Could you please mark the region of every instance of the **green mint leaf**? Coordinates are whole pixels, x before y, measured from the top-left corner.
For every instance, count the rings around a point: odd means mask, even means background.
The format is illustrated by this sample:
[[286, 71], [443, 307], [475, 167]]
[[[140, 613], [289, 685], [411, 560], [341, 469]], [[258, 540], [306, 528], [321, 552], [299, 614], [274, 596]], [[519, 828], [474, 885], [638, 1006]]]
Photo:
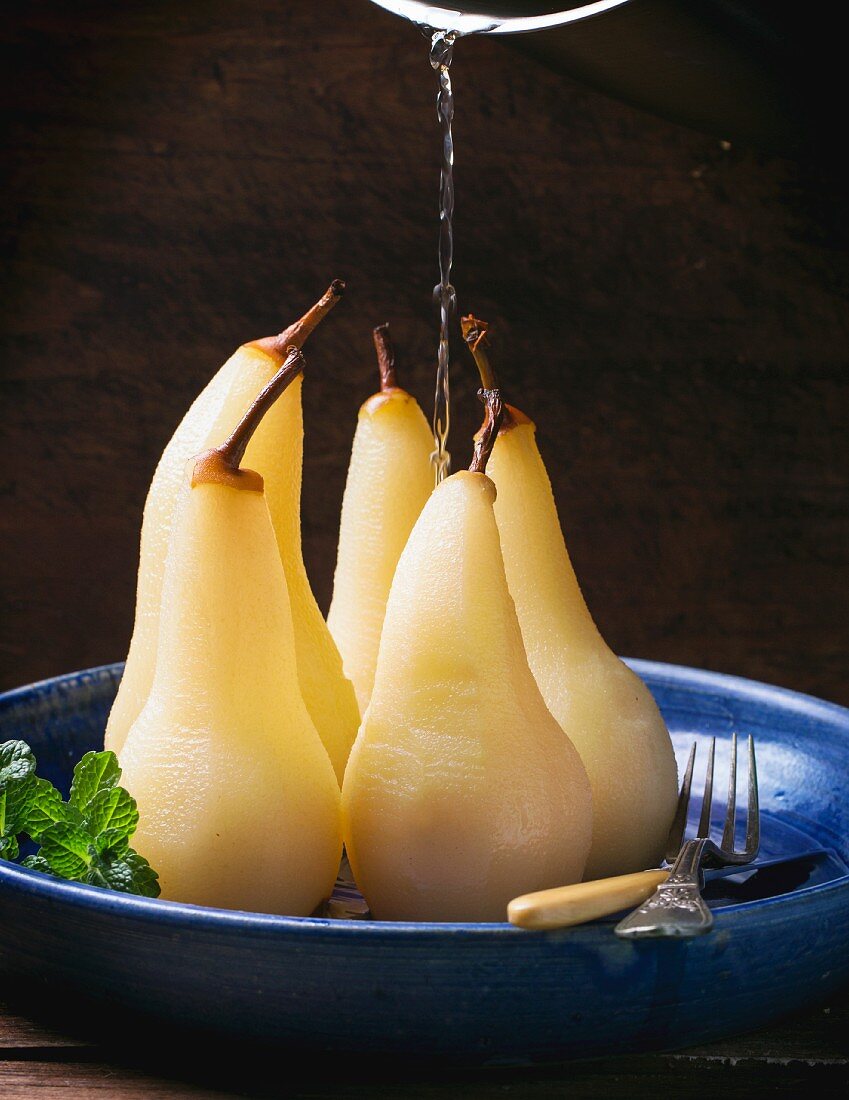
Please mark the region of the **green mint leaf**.
[[90, 867], [94, 853], [90, 836], [81, 826], [70, 822], [59, 822], [45, 829], [40, 838], [41, 848], [39, 853], [47, 862], [52, 872], [60, 877], [76, 880], [83, 879]]
[[8, 835], [22, 831], [20, 823], [27, 812], [33, 794], [34, 780], [30, 775], [24, 779], [11, 782], [0, 795], [4, 800], [4, 807], [0, 824], [0, 831]]
[[40, 855], [36, 854], [27, 857], [21, 862], [21, 866], [47, 874], [51, 874], [51, 869], [46, 859]]
[[122, 772], [116, 756], [112, 751], [87, 752], [74, 769], [73, 779], [70, 793], [69, 804], [85, 818], [89, 804], [100, 791], [115, 788]]
[[23, 829], [21, 823], [27, 813], [32, 794], [34, 779], [29, 775], [24, 778], [11, 781], [4, 788], [0, 787], [0, 837], [16, 837]]
[[11, 841], [22, 831], [21, 820], [25, 815], [31, 798], [35, 767], [35, 759], [30, 749], [24, 742], [15, 740], [0, 744], [0, 837], [6, 840], [5, 850], [11, 851], [13, 847]]
[[93, 838], [98, 839], [101, 833], [107, 832], [128, 838], [135, 832], [139, 818], [136, 802], [124, 788], [114, 786], [110, 789], [101, 789], [89, 802], [84, 815], [84, 825]]
[[107, 829], [95, 838], [95, 848], [98, 854], [107, 858], [122, 858], [129, 849], [129, 838], [121, 829]]
[[[12, 861], [17, 859], [19, 852], [19, 847], [17, 839], [15, 835], [0, 835], [0, 859]], [[6, 796], [0, 795], [0, 802]]]
[[161, 892], [158, 873], [152, 868], [146, 859], [131, 848], [124, 858], [124, 862], [130, 869], [132, 873], [132, 878], [130, 886], [132, 892], [138, 895], [153, 898], [159, 897]]
[[132, 850], [128, 850], [123, 857], [114, 858], [110, 855], [105, 855], [95, 859], [84, 880], [90, 884], [128, 893], [151, 897], [158, 897], [160, 892], [157, 874], [151, 868], [145, 859]]
[[41, 845], [40, 852], [21, 861], [22, 866], [59, 877], [149, 897], [160, 896], [158, 876], [145, 859], [129, 847], [129, 841], [138, 826], [139, 815], [136, 802], [128, 792], [117, 784], [122, 773], [116, 755], [109, 751], [87, 753], [75, 767], [69, 802], [63, 802], [60, 794], [50, 782], [35, 775], [36, 759], [24, 741], [10, 741], [0, 744], [0, 858], [14, 860], [19, 858], [18, 834], [26, 834]]
[[47, 780], [37, 777], [32, 779], [28, 802], [24, 813], [19, 816], [19, 830], [26, 833], [36, 842], [47, 828], [60, 821], [73, 821], [75, 816], [68, 805], [63, 802], [59, 791]]
[[36, 760], [31, 750], [25, 742], [18, 740], [12, 740], [0, 744], [0, 790], [5, 789], [14, 782], [24, 780], [35, 774]]

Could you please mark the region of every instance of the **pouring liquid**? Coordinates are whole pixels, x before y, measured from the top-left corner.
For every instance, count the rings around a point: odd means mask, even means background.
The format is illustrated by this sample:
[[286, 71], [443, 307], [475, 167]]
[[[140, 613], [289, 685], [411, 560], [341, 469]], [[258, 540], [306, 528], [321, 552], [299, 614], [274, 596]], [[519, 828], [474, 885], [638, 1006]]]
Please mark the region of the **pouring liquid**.
[[454, 211], [453, 146], [452, 124], [454, 113], [454, 102], [450, 71], [456, 33], [451, 31], [434, 31], [431, 38], [430, 62], [438, 77], [437, 113], [442, 135], [442, 156], [440, 177], [439, 268], [440, 279], [434, 290], [434, 296], [439, 306], [440, 326], [433, 422], [435, 449], [431, 457], [437, 486], [451, 471], [447, 441], [450, 427], [449, 340], [450, 328], [456, 313], [456, 294], [451, 282], [451, 271], [453, 260], [453, 215]]
[[439, 263], [439, 281], [433, 293], [439, 307], [440, 325], [433, 423], [435, 449], [431, 456], [437, 486], [451, 471], [451, 461], [447, 446], [450, 424], [449, 335], [456, 312], [456, 293], [450, 280], [453, 261], [454, 161], [452, 126], [454, 114], [454, 100], [450, 71], [455, 41], [462, 35], [473, 33], [514, 33], [561, 25], [606, 11], [631, 0], [469, 0], [463, 0], [463, 8], [456, 8], [440, 0], [373, 0], [376, 4], [414, 22], [430, 40], [430, 62], [438, 78], [437, 113], [442, 139], [440, 182]]

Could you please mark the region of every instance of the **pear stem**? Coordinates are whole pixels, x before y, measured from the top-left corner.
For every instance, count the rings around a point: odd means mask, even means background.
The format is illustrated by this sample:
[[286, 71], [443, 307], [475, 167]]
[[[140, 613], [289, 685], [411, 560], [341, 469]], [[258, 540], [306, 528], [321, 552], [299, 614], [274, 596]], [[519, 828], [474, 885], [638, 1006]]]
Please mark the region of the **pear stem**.
[[276, 336], [264, 338], [253, 342], [253, 346], [259, 347], [263, 350], [282, 357], [290, 347], [301, 348], [306, 340], [322, 320], [333, 308], [343, 295], [346, 284], [342, 280], [334, 279], [324, 294], [302, 317]]
[[497, 378], [487, 353], [487, 338], [488, 324], [471, 315], [461, 318], [462, 334], [473, 355], [481, 377], [482, 387], [478, 392], [478, 396], [485, 406], [485, 415], [483, 425], [475, 437], [472, 462], [469, 467], [470, 472], [485, 474], [487, 464], [500, 429], [505, 411]]
[[485, 414], [483, 423], [481, 428], [475, 437], [473, 455], [469, 468], [470, 472], [484, 474], [493, 448], [501, 426], [504, 413], [504, 408], [500, 391], [497, 387], [494, 388], [483, 388], [478, 391], [478, 396], [485, 406]]
[[394, 348], [391, 340], [388, 322], [373, 328], [373, 338], [377, 354], [381, 383], [381, 393], [397, 388], [395, 358]]
[[[476, 362], [484, 391], [490, 389], [498, 388], [498, 382], [488, 354], [489, 340], [488, 334], [489, 326], [486, 322], [469, 315], [461, 319], [462, 334]], [[504, 403], [502, 417], [499, 431], [507, 432], [518, 423], [530, 422], [524, 413], [510, 405]]]
[[225, 442], [217, 449], [226, 463], [236, 470], [240, 466], [249, 443], [265, 414], [298, 375], [302, 373], [304, 366], [303, 354], [298, 347], [293, 345], [288, 348], [286, 358], [282, 366], [254, 400], [239, 423]]
[[497, 382], [494, 370], [491, 365], [488, 354], [488, 323], [469, 315], [461, 319], [462, 334], [474, 358], [478, 368], [484, 390], [497, 389]]
[[250, 471], [242, 471], [240, 467], [249, 443], [265, 414], [292, 382], [303, 371], [304, 361], [302, 351], [292, 345], [282, 366], [254, 400], [236, 427], [223, 444], [198, 456], [192, 474], [192, 487], [211, 481], [238, 483], [240, 478], [250, 475], [240, 487], [262, 489], [262, 479]]

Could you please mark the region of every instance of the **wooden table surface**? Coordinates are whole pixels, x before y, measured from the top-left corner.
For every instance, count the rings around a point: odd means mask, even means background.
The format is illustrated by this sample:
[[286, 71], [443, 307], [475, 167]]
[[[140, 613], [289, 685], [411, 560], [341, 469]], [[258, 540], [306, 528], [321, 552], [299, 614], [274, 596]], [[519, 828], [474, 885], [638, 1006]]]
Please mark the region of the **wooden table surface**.
[[177, 1052], [162, 1037], [135, 1031], [117, 1054], [115, 1041], [100, 1045], [95, 1034], [57, 1030], [22, 1015], [0, 1002], [0, 1094], [3, 1098], [112, 1096], [119, 1097], [216, 1097], [232, 1095], [306, 1097], [327, 1100], [337, 1097], [404, 1098], [427, 1100], [459, 1096], [473, 1100], [495, 1100], [504, 1096], [540, 1100], [561, 1096], [621, 1098], [721, 1094], [730, 1100], [770, 1095], [795, 1095], [805, 1087], [820, 1096], [849, 1081], [849, 991], [841, 996], [765, 1030], [678, 1052], [643, 1055], [533, 1069], [463, 1071], [444, 1067], [356, 1065], [325, 1058], [320, 1066], [298, 1063], [285, 1056], [230, 1051], [216, 1058], [209, 1048]]
[[[155, 460], [191, 399], [234, 346], [287, 324], [336, 275], [349, 279], [349, 297], [311, 344], [306, 396], [304, 536], [308, 568], [321, 604], [328, 606], [348, 449], [359, 402], [375, 387], [369, 328], [390, 319], [408, 387], [428, 404], [433, 378], [437, 144], [433, 75], [416, 32], [362, 0], [146, 0], [142, 2], [35, 0], [5, 14], [0, 28], [3, 153], [10, 172], [0, 211], [3, 421], [0, 487], [0, 688], [123, 657], [130, 634], [140, 510]], [[534, 415], [576, 567], [598, 624], [619, 652], [746, 675], [848, 704], [849, 542], [849, 242], [844, 179], [828, 168], [728, 146], [618, 104], [545, 68], [504, 41], [470, 40], [457, 47], [457, 283], [461, 306], [495, 323], [503, 382], [511, 399]], [[822, 1087], [847, 1076], [849, 1006], [845, 997], [764, 1032], [692, 1051], [525, 1073], [349, 1073], [315, 1081], [290, 1095], [635, 1096], [719, 1087], [731, 1096]], [[0, 1010], [0, 1096], [215, 1096], [235, 1089], [240, 1079], [178, 1062], [161, 1039], [139, 1035], [141, 1063], [83, 1028], [70, 1034], [75, 1014], [36, 1024], [17, 999]], [[462, 459], [477, 415], [475, 374], [457, 353], [453, 449]]]

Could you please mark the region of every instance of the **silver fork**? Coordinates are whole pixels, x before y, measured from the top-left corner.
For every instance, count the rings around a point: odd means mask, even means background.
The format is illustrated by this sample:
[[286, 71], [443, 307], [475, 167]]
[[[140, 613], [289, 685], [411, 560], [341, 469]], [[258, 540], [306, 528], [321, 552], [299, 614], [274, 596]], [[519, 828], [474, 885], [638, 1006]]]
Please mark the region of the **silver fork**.
[[681, 787], [676, 813], [667, 843], [666, 862], [673, 864], [668, 879], [660, 885], [649, 899], [616, 925], [615, 931], [618, 936], [630, 938], [657, 937], [692, 937], [709, 931], [714, 922], [713, 915], [701, 896], [703, 885], [703, 868], [750, 863], [759, 854], [760, 824], [756, 764], [753, 738], [748, 736], [748, 797], [745, 844], [742, 850], [735, 849], [736, 780], [737, 764], [737, 732], [732, 737], [726, 816], [721, 841], [717, 844], [710, 840], [715, 748], [716, 738], [711, 739], [700, 818], [695, 838], [684, 841], [697, 743], [693, 743]]

